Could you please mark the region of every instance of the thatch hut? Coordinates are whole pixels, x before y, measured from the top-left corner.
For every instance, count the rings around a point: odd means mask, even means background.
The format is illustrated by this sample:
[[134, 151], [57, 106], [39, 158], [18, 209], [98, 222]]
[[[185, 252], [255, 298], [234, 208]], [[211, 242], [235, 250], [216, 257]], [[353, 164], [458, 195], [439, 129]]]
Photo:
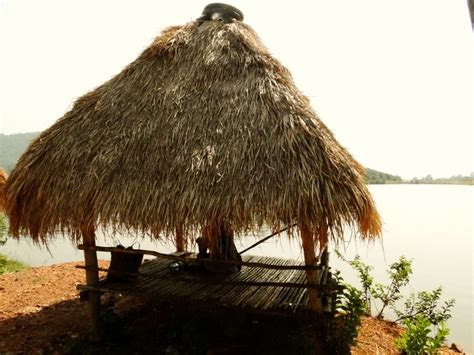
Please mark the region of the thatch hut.
[[[34, 141], [20, 158], [7, 183], [6, 195], [12, 235], [30, 236], [34, 241], [46, 243], [60, 231], [87, 245], [94, 245], [94, 232], [98, 227], [121, 228], [145, 233], [155, 238], [174, 238], [177, 233], [182, 242], [194, 240], [202, 227], [215, 225], [224, 218], [230, 223], [236, 236], [265, 224], [274, 230], [297, 223], [292, 233], [301, 235], [306, 263], [316, 262], [316, 249], [324, 250], [328, 240], [342, 240], [344, 226], [351, 226], [363, 239], [379, 236], [381, 223], [370, 194], [364, 182], [364, 169], [337, 141], [312, 108], [308, 99], [296, 87], [288, 70], [270, 54], [252, 28], [242, 21], [194, 21], [165, 29], [139, 57], [113, 78], [78, 99], [68, 112]], [[94, 257], [86, 254], [86, 262], [94, 263]]]

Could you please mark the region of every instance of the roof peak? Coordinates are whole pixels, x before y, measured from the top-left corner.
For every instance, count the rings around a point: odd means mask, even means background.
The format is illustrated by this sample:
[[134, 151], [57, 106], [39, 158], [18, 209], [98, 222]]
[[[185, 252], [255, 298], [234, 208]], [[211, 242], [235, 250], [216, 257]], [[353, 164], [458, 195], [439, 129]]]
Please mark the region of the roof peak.
[[223, 3], [211, 3], [206, 6], [203, 11], [202, 15], [196, 19], [197, 22], [202, 23], [206, 21], [220, 21], [226, 23], [231, 23], [235, 21], [243, 21], [244, 17], [243, 13], [237, 8], [231, 5]]

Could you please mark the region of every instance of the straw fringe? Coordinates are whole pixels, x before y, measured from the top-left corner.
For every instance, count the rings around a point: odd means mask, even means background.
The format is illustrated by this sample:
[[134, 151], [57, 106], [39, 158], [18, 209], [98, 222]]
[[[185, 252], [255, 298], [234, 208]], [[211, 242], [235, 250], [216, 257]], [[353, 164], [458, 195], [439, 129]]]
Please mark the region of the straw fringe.
[[373, 238], [380, 234], [381, 222], [363, 178], [364, 170], [338, 142], [312, 109], [307, 98], [297, 89], [288, 70], [270, 55], [254, 31], [244, 23], [227, 24], [207, 22], [198, 27], [195, 22], [168, 28], [133, 62], [115, 77], [77, 100], [71, 110], [38, 137], [21, 157], [7, 182], [6, 195], [11, 231], [15, 236], [27, 235], [44, 244], [57, 232], [67, 233], [74, 240], [79, 239], [82, 224], [147, 233], [155, 237], [171, 238], [177, 228], [182, 228], [188, 243], [203, 228], [225, 218], [231, 222], [236, 235], [266, 224], [273, 229], [296, 223], [308, 225], [316, 235], [321, 226], [327, 226], [330, 239], [341, 240], [345, 224], [359, 230], [362, 238]]

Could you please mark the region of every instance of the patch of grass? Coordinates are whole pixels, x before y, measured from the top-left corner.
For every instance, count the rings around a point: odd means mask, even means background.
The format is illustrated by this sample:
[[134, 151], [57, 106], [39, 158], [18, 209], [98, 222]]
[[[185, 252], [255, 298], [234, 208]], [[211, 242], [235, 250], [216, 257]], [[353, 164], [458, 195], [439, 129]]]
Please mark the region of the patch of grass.
[[0, 254], [0, 274], [6, 273], [15, 272], [25, 269], [28, 267], [27, 265], [15, 260], [13, 260], [2, 254]]

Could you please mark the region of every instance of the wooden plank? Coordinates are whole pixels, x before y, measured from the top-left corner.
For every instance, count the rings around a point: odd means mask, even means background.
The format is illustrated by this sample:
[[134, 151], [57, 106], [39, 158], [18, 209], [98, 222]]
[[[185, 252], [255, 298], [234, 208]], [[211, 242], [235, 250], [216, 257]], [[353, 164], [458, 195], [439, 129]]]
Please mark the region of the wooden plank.
[[[291, 294], [298, 291], [294, 288], [289, 287], [284, 290], [283, 291], [280, 295], [278, 301], [278, 303], [274, 304], [272, 308], [280, 309], [285, 307], [284, 306], [288, 303], [287, 300]], [[304, 279], [301, 278], [302, 275], [304, 275], [304, 272], [300, 270], [292, 270], [291, 274], [288, 277], [288, 278], [287, 282], [298, 283], [304, 283]]]
[[[238, 294], [240, 289], [245, 289], [246, 286], [240, 285], [233, 285], [233, 288], [221, 288], [217, 287], [210, 290], [209, 294], [209, 298], [215, 299], [217, 300], [223, 298], [227, 294], [232, 292]], [[250, 268], [246, 266], [243, 266], [240, 272], [229, 275], [226, 280], [231, 281], [249, 281], [253, 272], [257, 272], [257, 268]], [[244, 257], [243, 260], [249, 262], [253, 262], [251, 261], [256, 259], [252, 256], [248, 257]]]
[[[286, 294], [293, 288], [289, 287], [285, 287], [287, 288], [284, 288], [279, 292], [277, 298], [276, 296], [274, 300], [268, 300], [266, 303], [262, 305], [262, 309], [264, 310], [268, 309], [272, 309], [278, 306], [285, 298]], [[286, 282], [290, 282], [290, 280], [295, 276], [293, 275], [299, 271], [295, 270], [291, 270], [289, 271], [288, 271], [284, 280], [282, 281]]]
[[[260, 297], [254, 295], [255, 300], [253, 306], [253, 307], [257, 308], [261, 308], [262, 305], [268, 302], [269, 302], [273, 303], [276, 296], [281, 292], [282, 292], [283, 288], [277, 287], [279, 288], [271, 287], [265, 287], [261, 292], [261, 293]], [[289, 271], [281, 271], [272, 276], [272, 281], [277, 283], [284, 284], [280, 281], [283, 276], [283, 274], [285, 274]]]
[[[274, 305], [277, 304], [279, 299], [280, 299], [280, 295], [285, 293], [286, 288], [280, 289], [281, 288], [277, 289], [273, 288], [275, 289], [269, 291], [269, 292], [266, 296], [267, 299], [263, 301], [256, 305], [256, 307], [263, 309], [273, 308]], [[292, 276], [293, 270], [287, 270], [289, 271], [281, 272], [280, 274], [276, 280], [276, 282], [285, 283], [289, 283], [290, 277]]]
[[[244, 305], [246, 304], [248, 299], [252, 297], [253, 295], [259, 291], [259, 287], [255, 287], [251, 288], [250, 287], [242, 292], [240, 296], [240, 299], [235, 301], [234, 304], [237, 305]], [[274, 265], [279, 263], [279, 259], [273, 258], [261, 257], [259, 261], [259, 262], [264, 263], [266, 263], [270, 265]], [[273, 272], [267, 270], [267, 272]], [[263, 274], [262, 272], [262, 277], [264, 277]]]
[[[283, 308], [287, 310], [292, 310], [297, 307], [296, 306], [296, 302], [300, 294], [304, 292], [304, 290], [293, 288], [292, 288], [283, 304]], [[304, 272], [300, 272], [297, 276], [294, 282], [301, 282], [301, 283], [305, 282], [306, 278], [306, 276]]]
[[[245, 287], [243, 284], [242, 287], [235, 289], [234, 293], [236, 296], [233, 302], [235, 306], [243, 305], [247, 299], [256, 292], [258, 292], [260, 285], [255, 285], [255, 287]], [[264, 278], [266, 273], [272, 271], [268, 270], [263, 270], [256, 268], [247, 270], [250, 271], [244, 281], [253, 282], [257, 277]], [[260, 257], [256, 257], [256, 263], [268, 263], [269, 265], [273, 265], [273, 260], [269, 258]]]
[[[270, 287], [260, 287], [260, 289], [251, 296], [252, 297], [247, 298], [246, 305], [250, 306], [257, 309], [258, 304], [265, 300], [268, 294], [271, 289]], [[274, 283], [279, 276], [282, 271], [280, 270], [272, 270], [264, 276], [265, 278], [265, 283]], [[280, 265], [284, 264], [285, 260], [276, 260], [277, 265]], [[264, 286], [266, 285], [261, 285]]]

